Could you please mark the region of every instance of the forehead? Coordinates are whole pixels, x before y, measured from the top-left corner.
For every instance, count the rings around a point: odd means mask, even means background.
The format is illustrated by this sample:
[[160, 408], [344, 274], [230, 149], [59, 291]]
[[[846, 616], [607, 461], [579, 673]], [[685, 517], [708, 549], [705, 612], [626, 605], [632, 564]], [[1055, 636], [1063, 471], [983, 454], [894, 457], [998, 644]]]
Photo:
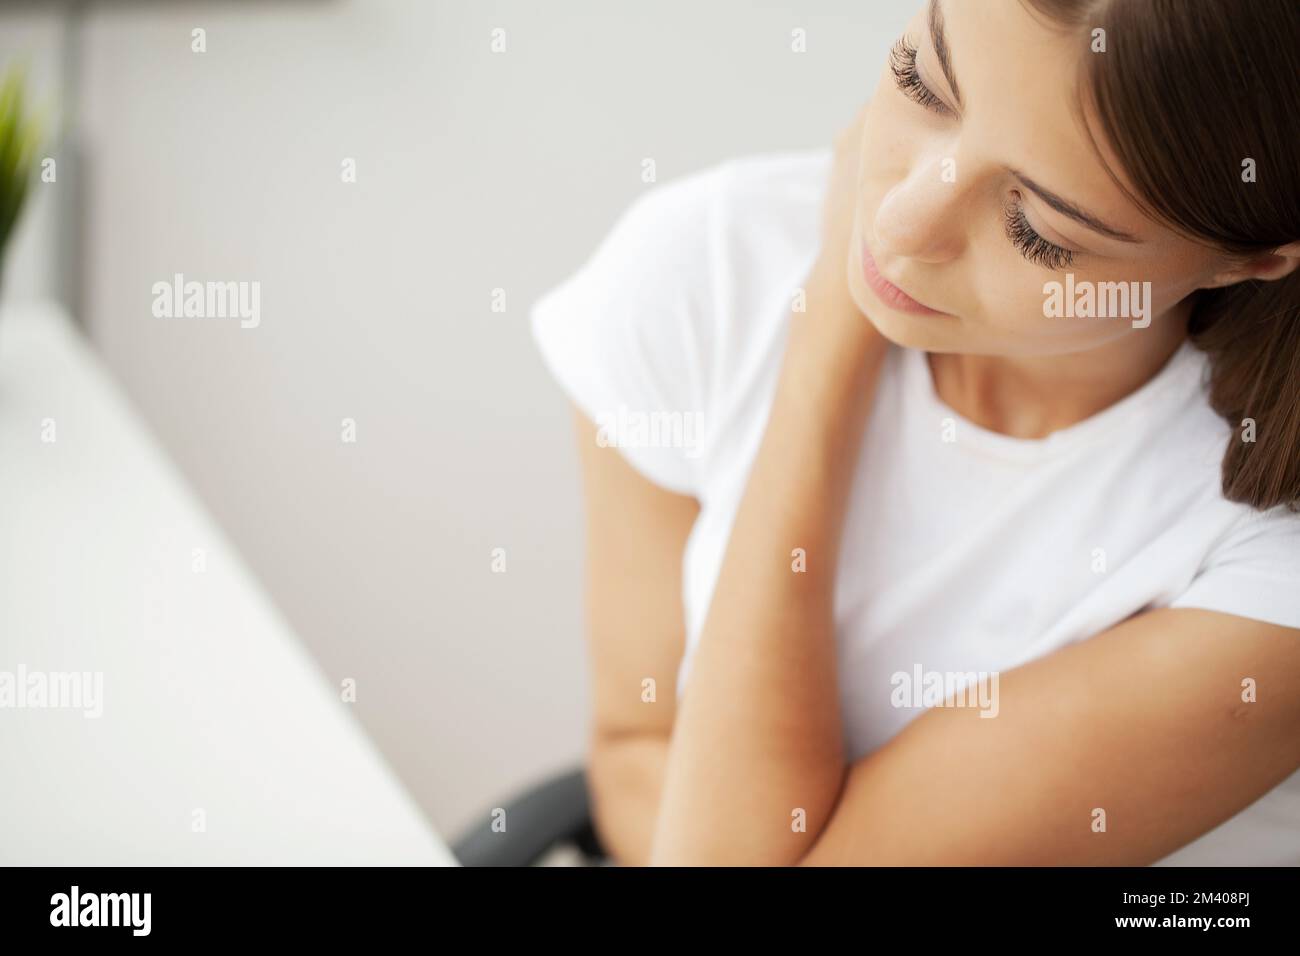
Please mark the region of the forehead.
[[[1143, 237], [1152, 236], [1152, 225], [1112, 178], [1107, 166], [1124, 179], [1088, 104], [1085, 90], [1087, 57], [1106, 57], [1106, 52], [1093, 52], [1090, 30], [1062, 28], [1019, 0], [938, 0], [953, 68], [960, 85], [963, 104], [963, 139], [977, 145], [984, 159], [1014, 168], [1107, 221]], [[928, 11], [923, 11], [924, 28], [928, 33]], [[1095, 130], [1096, 144], [1088, 133]]]

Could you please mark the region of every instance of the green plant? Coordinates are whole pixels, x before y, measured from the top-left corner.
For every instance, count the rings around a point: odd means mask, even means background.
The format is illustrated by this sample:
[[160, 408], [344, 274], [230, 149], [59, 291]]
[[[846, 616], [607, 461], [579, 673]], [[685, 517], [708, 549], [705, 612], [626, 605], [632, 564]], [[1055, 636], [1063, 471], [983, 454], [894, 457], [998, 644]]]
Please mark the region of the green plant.
[[39, 137], [36, 124], [26, 108], [26, 80], [24, 70], [12, 67], [0, 83], [0, 265], [9, 238], [23, 206], [31, 178]]

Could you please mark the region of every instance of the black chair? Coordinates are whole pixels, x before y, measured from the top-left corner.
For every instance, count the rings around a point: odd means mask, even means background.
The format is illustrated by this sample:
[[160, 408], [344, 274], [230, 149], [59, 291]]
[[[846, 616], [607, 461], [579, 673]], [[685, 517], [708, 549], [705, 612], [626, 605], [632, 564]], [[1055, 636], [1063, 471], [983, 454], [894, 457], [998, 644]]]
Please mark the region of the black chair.
[[595, 832], [591, 818], [590, 801], [584, 767], [580, 767], [550, 777], [531, 787], [504, 805], [506, 826], [504, 831], [497, 832], [492, 829], [493, 816], [490, 811], [479, 821], [468, 827], [452, 847], [453, 855], [463, 866], [531, 866], [560, 845], [576, 847], [588, 865], [609, 865], [609, 861]]

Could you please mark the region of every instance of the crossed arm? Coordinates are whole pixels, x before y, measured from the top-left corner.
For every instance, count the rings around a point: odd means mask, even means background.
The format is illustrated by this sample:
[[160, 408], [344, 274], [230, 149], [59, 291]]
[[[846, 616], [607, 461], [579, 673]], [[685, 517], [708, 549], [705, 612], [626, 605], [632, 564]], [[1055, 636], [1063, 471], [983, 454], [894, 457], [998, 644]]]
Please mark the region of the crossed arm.
[[[1300, 631], [1208, 611], [1158, 609], [1000, 675], [998, 717], [983, 720], [975, 707], [929, 709], [878, 750], [851, 764], [845, 760], [838, 707], [832, 603], [839, 539], [857, 449], [884, 347], [869, 336], [847, 348], [842, 339], [797, 341], [803, 334], [796, 321], [768, 427], [738, 513], [683, 701], [673, 700], [682, 649], [679, 558], [698, 505], [650, 485], [611, 449], [598, 449], [588, 430], [583, 453], [589, 515], [589, 610], [596, 705], [590, 771], [597, 826], [616, 861], [627, 864], [862, 865], [1142, 865], [1160, 859], [1241, 811], [1300, 767]], [[792, 573], [789, 555], [796, 546], [807, 552], [807, 572]], [[646, 676], [658, 683], [654, 704], [640, 695]], [[1243, 703], [1243, 680], [1254, 680], [1258, 698]]]
[[[683, 701], [678, 704], [650, 850], [651, 864], [696, 865], [1146, 864], [1161, 858], [1239, 812], [1300, 767], [1300, 631], [1208, 611], [1163, 609], [1139, 615], [1101, 634], [1000, 675], [999, 716], [982, 720], [976, 708], [929, 709], [879, 750], [847, 765], [840, 731], [832, 607], [839, 539], [852, 471], [884, 344], [868, 334], [852, 348], [801, 345], [797, 316], [773, 411], [737, 516]], [[796, 546], [807, 551], [807, 573], [792, 573], [789, 555]], [[1257, 701], [1242, 702], [1244, 679], [1256, 681]]]

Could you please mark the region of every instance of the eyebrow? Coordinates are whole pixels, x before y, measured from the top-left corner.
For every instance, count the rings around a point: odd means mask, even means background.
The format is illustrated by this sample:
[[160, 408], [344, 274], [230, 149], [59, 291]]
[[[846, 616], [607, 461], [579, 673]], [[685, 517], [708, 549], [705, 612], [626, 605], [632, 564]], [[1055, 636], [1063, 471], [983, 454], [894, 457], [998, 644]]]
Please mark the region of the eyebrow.
[[[1129, 243], [1141, 244], [1142, 240], [1101, 220], [1060, 196], [1046, 189], [1015, 169], [1010, 172], [1021, 184], [1057, 212], [1106, 237]], [[928, 9], [929, 29], [932, 43], [943, 74], [953, 93], [958, 105], [962, 105], [960, 91], [951, 62], [951, 52], [946, 39], [941, 0], [930, 0]]]
[[1012, 176], [1054, 210], [1094, 231], [1110, 238], [1129, 243], [1142, 244], [1141, 240], [1130, 234], [1107, 224], [1074, 204], [1041, 186], [1019, 171], [1011, 169]]
[[943, 73], [954, 95], [958, 106], [962, 106], [961, 93], [952, 67], [950, 51], [946, 41], [943, 14], [939, 0], [930, 0], [928, 11], [929, 29], [931, 40]]

